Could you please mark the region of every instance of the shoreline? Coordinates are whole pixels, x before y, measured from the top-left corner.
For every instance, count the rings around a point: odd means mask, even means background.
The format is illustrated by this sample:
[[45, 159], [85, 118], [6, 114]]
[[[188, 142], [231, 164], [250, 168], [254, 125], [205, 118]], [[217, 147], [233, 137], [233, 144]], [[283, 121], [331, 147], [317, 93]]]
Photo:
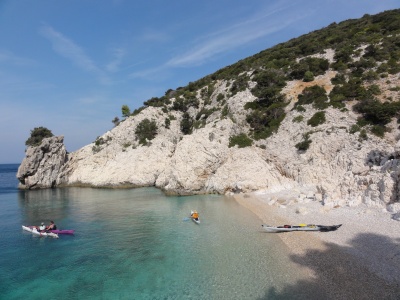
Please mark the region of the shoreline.
[[[287, 224], [296, 225], [301, 223], [312, 224], [332, 225], [343, 224], [337, 231], [329, 232], [310, 232], [264, 233], [268, 234], [277, 234], [289, 250], [290, 258], [301, 266], [307, 268], [308, 277], [302, 285], [318, 285], [325, 290], [331, 299], [400, 299], [400, 222], [391, 219], [390, 214], [378, 208], [372, 208], [362, 205], [356, 207], [326, 208], [320, 202], [296, 203], [286, 206], [269, 205], [270, 197], [267, 193], [250, 193], [248, 194], [236, 194], [232, 196], [239, 204], [251, 211], [265, 224], [274, 225], [282, 225]], [[260, 233], [262, 231], [260, 222]]]

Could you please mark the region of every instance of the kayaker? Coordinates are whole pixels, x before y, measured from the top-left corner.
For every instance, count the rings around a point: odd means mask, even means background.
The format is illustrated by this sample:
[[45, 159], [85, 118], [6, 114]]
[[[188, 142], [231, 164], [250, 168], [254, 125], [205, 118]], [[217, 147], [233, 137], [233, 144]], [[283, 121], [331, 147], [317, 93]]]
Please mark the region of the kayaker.
[[197, 220], [199, 216], [197, 211], [193, 212], [192, 216], [191, 214], [192, 218], [194, 218], [196, 220]]
[[57, 229], [57, 227], [55, 223], [53, 222], [55, 221], [50, 221], [50, 225], [46, 227], [46, 231], [55, 230]]
[[40, 226], [33, 226], [33, 228], [39, 231], [44, 231], [46, 227], [43, 221]]
[[41, 231], [45, 230], [46, 226], [45, 225], [43, 221], [39, 227], [39, 231]]

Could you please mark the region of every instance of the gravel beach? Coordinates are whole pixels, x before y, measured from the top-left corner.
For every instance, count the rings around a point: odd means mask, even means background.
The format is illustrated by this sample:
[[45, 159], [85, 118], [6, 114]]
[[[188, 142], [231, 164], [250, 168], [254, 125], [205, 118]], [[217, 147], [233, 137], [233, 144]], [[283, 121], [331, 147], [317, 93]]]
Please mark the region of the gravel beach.
[[[260, 228], [260, 234], [278, 234], [289, 249], [292, 260], [301, 266], [307, 268], [308, 278], [293, 286], [289, 286], [283, 291], [278, 292], [274, 299], [286, 299], [285, 295], [294, 295], [297, 289], [300, 293], [303, 288], [320, 288], [326, 291], [330, 299], [400, 299], [400, 222], [392, 219], [391, 214], [381, 208], [371, 208], [364, 205], [353, 207], [327, 208], [317, 201], [311, 201], [307, 203], [294, 203], [287, 205], [281, 205], [276, 202], [271, 205], [271, 197], [287, 200], [293, 196], [286, 194], [251, 193], [253, 194], [239, 194], [233, 195], [236, 201], [254, 213], [261, 219]], [[337, 231], [329, 232], [303, 232], [269, 233], [262, 230], [261, 223], [275, 226], [287, 224], [297, 225], [303, 223], [308, 224], [331, 225], [343, 224]]]

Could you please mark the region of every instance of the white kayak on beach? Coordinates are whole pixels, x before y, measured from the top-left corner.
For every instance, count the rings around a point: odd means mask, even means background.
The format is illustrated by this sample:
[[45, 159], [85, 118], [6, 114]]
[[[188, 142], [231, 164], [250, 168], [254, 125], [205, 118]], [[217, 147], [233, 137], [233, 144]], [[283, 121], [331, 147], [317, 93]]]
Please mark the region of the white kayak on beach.
[[288, 225], [278, 226], [277, 227], [268, 225], [261, 225], [265, 231], [270, 232], [283, 232], [302, 231], [320, 231], [325, 232], [337, 230], [342, 224], [329, 226], [321, 225], [307, 224], [309, 225], [303, 224], [301, 224], [297, 226]]
[[26, 231], [30, 232], [35, 235], [42, 236], [46, 237], [59, 238], [58, 234], [49, 232], [41, 232], [39, 231], [35, 228], [30, 228], [32, 227], [22, 225], [22, 229]]

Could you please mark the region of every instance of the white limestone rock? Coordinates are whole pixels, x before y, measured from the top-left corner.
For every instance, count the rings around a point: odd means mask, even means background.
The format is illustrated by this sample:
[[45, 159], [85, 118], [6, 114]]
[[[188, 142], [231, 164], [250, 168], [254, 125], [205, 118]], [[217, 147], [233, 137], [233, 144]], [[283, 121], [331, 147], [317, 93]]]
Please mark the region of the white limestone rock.
[[21, 189], [35, 189], [55, 187], [57, 177], [66, 159], [67, 152], [63, 143], [64, 137], [62, 136], [52, 136], [54, 137], [44, 138], [39, 146], [29, 146], [26, 150], [26, 155], [18, 169], [17, 177], [20, 182], [19, 187]]

